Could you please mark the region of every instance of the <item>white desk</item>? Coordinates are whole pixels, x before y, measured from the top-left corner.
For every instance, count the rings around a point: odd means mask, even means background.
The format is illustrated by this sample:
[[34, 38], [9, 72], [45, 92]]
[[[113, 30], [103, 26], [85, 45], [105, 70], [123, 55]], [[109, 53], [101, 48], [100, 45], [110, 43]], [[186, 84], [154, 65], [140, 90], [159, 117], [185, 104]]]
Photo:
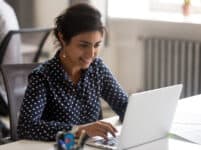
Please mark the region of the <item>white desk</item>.
[[[131, 150], [201, 150], [201, 145], [198, 145], [174, 139], [169, 139], [165, 138], [154, 142], [137, 147], [136, 147]], [[54, 142], [44, 142], [25, 140], [21, 140], [19, 141], [3, 145], [0, 146], [0, 150], [53, 150], [54, 148], [53, 149]], [[85, 146], [84, 149], [85, 150], [97, 150], [97, 148]]]
[[[201, 145], [199, 145], [184, 141], [179, 139], [173, 138], [163, 138], [165, 139], [158, 140], [154, 142], [137, 147], [133, 148], [133, 150], [201, 150]], [[0, 150], [53, 150], [53, 146], [54, 142], [45, 142], [33, 141], [25, 140], [21, 140], [19, 141], [3, 145], [0, 146]], [[183, 117], [184, 116], [186, 115], [185, 113], [187, 112], [191, 113], [194, 111], [196, 111], [201, 112], [201, 95], [200, 95], [182, 100], [179, 103], [178, 110], [176, 116], [181, 115], [181, 113], [184, 113]], [[106, 119], [105, 121], [108, 121], [115, 125], [119, 124], [118, 123], [118, 119], [117, 117], [113, 117], [113, 118]], [[89, 150], [95, 150], [96, 148], [85, 146], [84, 149]], [[200, 112], [200, 117], [198, 118], [201, 118], [201, 114]], [[177, 122], [177, 120], [174, 121]]]
[[55, 143], [51, 142], [43, 142], [35, 141], [25, 140], [21, 140], [19, 141], [7, 144], [2, 145], [0, 146], [0, 150], [49, 150], [53, 148], [53, 144]]

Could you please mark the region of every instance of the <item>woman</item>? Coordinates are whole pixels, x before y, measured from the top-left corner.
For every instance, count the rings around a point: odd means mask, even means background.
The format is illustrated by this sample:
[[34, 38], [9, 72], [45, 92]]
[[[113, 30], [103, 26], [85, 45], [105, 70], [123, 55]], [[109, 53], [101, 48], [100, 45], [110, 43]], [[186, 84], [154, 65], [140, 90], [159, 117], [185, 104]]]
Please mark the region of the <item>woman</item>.
[[100, 50], [100, 45], [102, 42], [105, 29], [101, 22], [101, 15], [99, 11], [92, 7], [86, 4], [78, 4], [69, 8], [62, 14], [56, 18], [54, 33], [59, 43], [60, 48], [54, 57], [37, 68], [29, 75], [29, 83], [25, 95], [21, 109], [21, 113], [19, 119], [18, 130], [18, 134], [20, 138], [34, 139], [39, 140], [55, 140], [55, 136], [58, 131], [64, 130], [68, 131], [72, 129], [77, 129], [76, 135], [80, 136], [80, 131], [85, 130], [88, 136], [100, 136], [107, 139], [107, 133], [111, 133], [114, 137], [116, 130], [111, 124], [97, 120], [101, 119], [101, 107], [99, 98], [102, 97], [122, 119], [127, 105], [128, 96], [121, 88], [107, 67], [106, 67], [101, 59], [96, 57]]

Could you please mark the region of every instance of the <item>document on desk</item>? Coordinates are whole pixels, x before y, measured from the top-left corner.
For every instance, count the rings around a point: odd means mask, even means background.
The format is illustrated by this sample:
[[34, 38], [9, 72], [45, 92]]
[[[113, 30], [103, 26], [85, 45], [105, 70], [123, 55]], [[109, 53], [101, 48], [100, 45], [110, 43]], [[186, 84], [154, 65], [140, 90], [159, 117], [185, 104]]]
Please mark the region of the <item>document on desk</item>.
[[179, 136], [192, 142], [199, 144], [201, 144], [201, 96], [199, 95], [200, 96], [195, 96], [187, 98], [180, 100], [177, 108], [173, 123], [172, 128], [170, 132]]
[[191, 124], [173, 124], [173, 125], [170, 132], [183, 138], [187, 140], [197, 144], [201, 144], [201, 125]]
[[201, 124], [201, 95], [197, 96], [195, 96], [183, 99], [179, 101], [178, 105], [174, 119], [174, 123], [191, 124]]

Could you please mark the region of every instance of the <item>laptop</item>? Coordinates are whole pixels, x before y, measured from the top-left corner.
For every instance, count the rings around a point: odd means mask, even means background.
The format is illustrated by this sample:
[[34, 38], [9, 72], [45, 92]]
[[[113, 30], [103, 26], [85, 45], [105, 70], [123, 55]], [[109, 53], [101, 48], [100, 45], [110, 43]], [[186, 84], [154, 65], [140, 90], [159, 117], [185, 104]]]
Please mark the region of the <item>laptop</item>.
[[138, 93], [132, 94], [129, 98], [127, 109], [125, 115], [120, 134], [117, 140], [112, 139], [112, 141], [104, 141], [104, 139], [97, 139], [95, 140], [92, 138], [85, 143], [90, 146], [106, 149], [118, 149], [122, 150], [125, 149], [129, 149], [160, 139], [167, 136], [169, 132], [173, 119], [179, 97], [182, 90], [182, 86], [181, 84], [175, 85], [167, 87], [156, 89]]

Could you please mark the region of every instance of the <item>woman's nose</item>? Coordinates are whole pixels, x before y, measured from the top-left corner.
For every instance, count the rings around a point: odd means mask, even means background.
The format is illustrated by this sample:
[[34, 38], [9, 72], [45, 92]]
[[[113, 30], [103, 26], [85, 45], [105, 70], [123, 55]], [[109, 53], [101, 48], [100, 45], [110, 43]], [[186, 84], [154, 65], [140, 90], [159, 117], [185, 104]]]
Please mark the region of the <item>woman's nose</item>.
[[90, 58], [94, 57], [95, 53], [95, 48], [94, 47], [90, 47], [88, 51], [87, 52], [87, 57]]

